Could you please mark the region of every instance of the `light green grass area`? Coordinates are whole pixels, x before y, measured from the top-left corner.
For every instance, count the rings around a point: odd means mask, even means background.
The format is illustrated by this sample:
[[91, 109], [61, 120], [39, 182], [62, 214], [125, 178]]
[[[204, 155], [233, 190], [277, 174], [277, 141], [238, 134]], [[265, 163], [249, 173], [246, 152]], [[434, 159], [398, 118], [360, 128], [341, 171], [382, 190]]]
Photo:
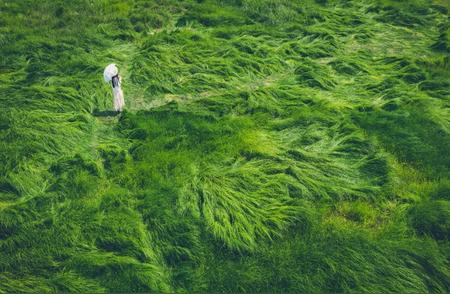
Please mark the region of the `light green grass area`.
[[[185, 0], [88, 0], [22, 1], [0, 0], [0, 293], [103, 292], [212, 293], [448, 293], [450, 286], [449, 256], [450, 213], [450, 56], [448, 2], [424, 0], [327, 0]], [[103, 81], [103, 67], [113, 62], [120, 66], [127, 110], [119, 116], [103, 115], [112, 109], [111, 87]]]

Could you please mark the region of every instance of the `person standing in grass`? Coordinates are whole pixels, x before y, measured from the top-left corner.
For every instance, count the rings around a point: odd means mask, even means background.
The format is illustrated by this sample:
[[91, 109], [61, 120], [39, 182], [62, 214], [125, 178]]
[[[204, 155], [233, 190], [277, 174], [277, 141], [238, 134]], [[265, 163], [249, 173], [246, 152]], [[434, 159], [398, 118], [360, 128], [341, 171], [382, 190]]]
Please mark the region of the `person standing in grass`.
[[119, 75], [117, 66], [114, 64], [110, 64], [105, 68], [104, 73], [104, 78], [107, 83], [111, 82], [113, 93], [114, 101], [114, 108], [116, 112], [122, 112], [125, 105], [123, 92], [121, 86], [121, 76]]

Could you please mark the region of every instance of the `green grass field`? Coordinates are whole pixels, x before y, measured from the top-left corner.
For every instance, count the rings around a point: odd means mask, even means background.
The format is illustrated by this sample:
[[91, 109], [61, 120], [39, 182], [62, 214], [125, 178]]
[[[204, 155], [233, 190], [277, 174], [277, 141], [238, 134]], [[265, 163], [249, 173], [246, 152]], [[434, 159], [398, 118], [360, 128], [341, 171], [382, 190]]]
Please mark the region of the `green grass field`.
[[[133, 0], [0, 0], [0, 293], [38, 293], [61, 292], [100, 293], [146, 292], [207, 293], [449, 293], [450, 284], [450, 57], [449, 2], [425, 0], [297, 0]], [[112, 108], [111, 87], [103, 81], [103, 67], [114, 61], [121, 70], [127, 110], [120, 116], [107, 115]]]

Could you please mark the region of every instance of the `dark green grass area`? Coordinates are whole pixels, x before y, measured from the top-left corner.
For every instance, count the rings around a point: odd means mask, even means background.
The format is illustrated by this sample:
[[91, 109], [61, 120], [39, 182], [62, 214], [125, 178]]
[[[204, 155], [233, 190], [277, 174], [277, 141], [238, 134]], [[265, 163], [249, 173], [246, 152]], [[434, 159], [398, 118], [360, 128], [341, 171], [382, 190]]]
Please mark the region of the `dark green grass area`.
[[[448, 293], [449, 289], [450, 141], [449, 4], [445, 1], [256, 0], [138, 1], [89, 0], [69, 1], [0, 1], [0, 269], [0, 293], [102, 292], [211, 293]], [[105, 64], [118, 63], [122, 75], [127, 109], [121, 114], [112, 113], [111, 91], [101, 75]]]

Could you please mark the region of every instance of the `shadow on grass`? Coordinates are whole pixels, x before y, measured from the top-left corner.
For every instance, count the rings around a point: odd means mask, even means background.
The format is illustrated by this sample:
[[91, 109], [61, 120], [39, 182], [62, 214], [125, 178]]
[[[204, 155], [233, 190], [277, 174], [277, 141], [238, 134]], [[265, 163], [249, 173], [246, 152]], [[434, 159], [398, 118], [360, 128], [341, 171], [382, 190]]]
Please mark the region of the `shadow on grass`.
[[92, 112], [92, 115], [96, 117], [105, 117], [116, 116], [120, 113], [115, 111], [109, 110], [99, 111], [97, 110]]

